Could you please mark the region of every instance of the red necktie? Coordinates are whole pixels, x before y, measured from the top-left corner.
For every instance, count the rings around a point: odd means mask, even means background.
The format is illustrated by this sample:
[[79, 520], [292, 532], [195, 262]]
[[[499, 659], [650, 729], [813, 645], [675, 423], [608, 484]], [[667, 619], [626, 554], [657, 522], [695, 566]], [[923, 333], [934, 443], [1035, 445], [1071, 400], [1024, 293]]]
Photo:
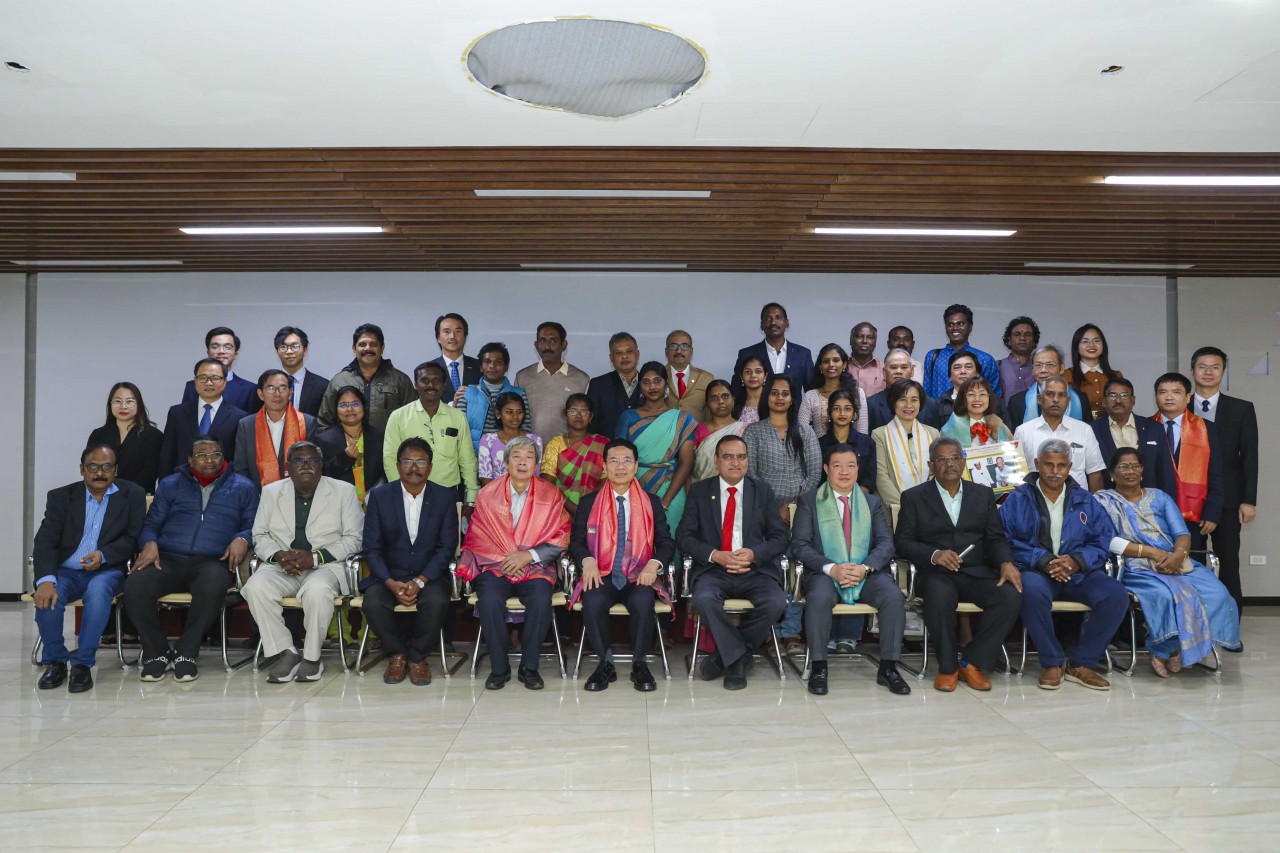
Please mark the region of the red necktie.
[[736, 509], [736, 487], [727, 487], [728, 497], [725, 507], [722, 529], [722, 551], [733, 552], [733, 538]]
[[843, 532], [846, 544], [846, 553], [851, 549], [851, 513], [850, 498], [847, 496], [839, 496], [839, 500], [843, 503]]
[[687, 388], [683, 372], [676, 373], [677, 381], [678, 396], [681, 398], [686, 395]]

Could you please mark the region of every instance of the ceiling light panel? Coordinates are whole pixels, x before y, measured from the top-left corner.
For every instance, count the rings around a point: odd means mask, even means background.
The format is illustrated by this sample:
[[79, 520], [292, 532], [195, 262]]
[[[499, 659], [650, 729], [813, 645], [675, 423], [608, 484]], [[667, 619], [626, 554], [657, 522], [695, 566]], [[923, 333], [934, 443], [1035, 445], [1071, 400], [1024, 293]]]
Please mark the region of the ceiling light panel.
[[702, 199], [709, 198], [711, 194], [709, 190], [648, 190], [626, 189], [478, 189], [474, 190], [476, 196], [483, 198], [636, 198], [653, 199], [664, 198], [687, 199]]
[[74, 181], [78, 177], [76, 172], [34, 172], [0, 171], [0, 181], [33, 182]]
[[345, 234], [367, 234], [380, 233], [385, 230], [379, 226], [291, 226], [269, 227], [240, 227], [183, 227], [179, 229], [182, 233], [190, 235], [322, 235]]
[[1235, 176], [1221, 175], [1114, 175], [1105, 177], [1103, 183], [1111, 185], [1201, 187], [1280, 187], [1280, 175], [1239, 175]]
[[815, 227], [813, 233], [826, 235], [871, 236], [911, 236], [934, 237], [1007, 237], [1017, 234], [1016, 230], [986, 229], [924, 228], [888, 228], [856, 227]]

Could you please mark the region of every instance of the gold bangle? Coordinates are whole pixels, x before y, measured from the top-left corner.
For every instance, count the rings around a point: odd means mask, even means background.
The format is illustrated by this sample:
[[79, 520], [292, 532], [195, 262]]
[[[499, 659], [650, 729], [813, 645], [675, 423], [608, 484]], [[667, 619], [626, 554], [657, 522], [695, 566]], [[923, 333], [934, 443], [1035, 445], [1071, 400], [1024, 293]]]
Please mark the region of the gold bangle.
[[1145, 549], [1143, 543], [1138, 543], [1138, 558], [1143, 558]]

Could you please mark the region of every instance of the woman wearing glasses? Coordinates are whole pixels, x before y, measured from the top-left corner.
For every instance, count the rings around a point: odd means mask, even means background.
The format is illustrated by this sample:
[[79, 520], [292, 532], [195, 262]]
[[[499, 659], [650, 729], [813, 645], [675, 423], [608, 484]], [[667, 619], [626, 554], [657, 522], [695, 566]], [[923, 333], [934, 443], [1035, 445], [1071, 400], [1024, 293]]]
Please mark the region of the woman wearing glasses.
[[105, 421], [102, 426], [92, 431], [88, 438], [86, 447], [109, 446], [115, 451], [118, 466], [116, 477], [142, 487], [146, 493], [153, 493], [157, 482], [163, 435], [150, 419], [140, 391], [132, 382], [118, 382], [112, 388], [108, 396]]
[[360, 504], [365, 505], [367, 493], [385, 481], [383, 462], [383, 433], [368, 422], [368, 412], [363, 391], [355, 386], [345, 386], [338, 390], [336, 410], [338, 423], [316, 433], [312, 440], [321, 447], [324, 458], [324, 475], [355, 485]]
[[1073, 335], [1071, 348], [1072, 364], [1063, 374], [1074, 390], [1086, 397], [1090, 408], [1090, 419], [1095, 420], [1103, 415], [1103, 397], [1105, 387], [1110, 380], [1124, 376], [1121, 372], [1113, 369], [1109, 362], [1109, 350], [1105, 336], [1098, 326], [1087, 324], [1078, 328]]

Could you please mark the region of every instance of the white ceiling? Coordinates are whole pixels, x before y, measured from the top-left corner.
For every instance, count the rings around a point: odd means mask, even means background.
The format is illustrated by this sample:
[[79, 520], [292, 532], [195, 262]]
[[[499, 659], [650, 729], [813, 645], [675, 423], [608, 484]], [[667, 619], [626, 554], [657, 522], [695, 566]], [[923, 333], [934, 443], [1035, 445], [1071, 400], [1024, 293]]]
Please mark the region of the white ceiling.
[[[910, 2], [831, 0], [663, 0], [564, 4], [507, 0], [368, 0], [343, 4], [308, 0], [223, 0], [200, 4], [164, 0], [25, 2], [0, 3], [0, 61], [18, 61], [32, 69], [27, 75], [0, 68], [0, 146], [13, 148], [603, 145], [608, 146], [744, 145], [858, 148], [946, 148], [1220, 152], [1270, 152], [1280, 148], [1280, 5], [1270, 0], [1070, 0], [917, 0]], [[586, 118], [514, 103], [489, 92], [467, 78], [463, 54], [476, 38], [501, 26], [557, 16], [583, 15], [651, 23], [670, 28], [707, 51], [709, 75], [683, 99], [661, 109], [618, 120]], [[1120, 75], [1101, 76], [1102, 67], [1125, 65]]]

